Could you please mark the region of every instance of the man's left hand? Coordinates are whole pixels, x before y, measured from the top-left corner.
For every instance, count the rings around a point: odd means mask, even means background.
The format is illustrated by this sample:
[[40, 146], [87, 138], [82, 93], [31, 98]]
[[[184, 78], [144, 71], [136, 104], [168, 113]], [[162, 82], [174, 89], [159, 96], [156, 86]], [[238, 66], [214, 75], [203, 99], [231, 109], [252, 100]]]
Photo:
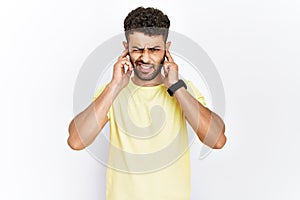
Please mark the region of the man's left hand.
[[172, 85], [178, 81], [178, 66], [174, 61], [169, 51], [170, 50], [166, 50], [166, 59], [163, 64], [164, 74], [165, 75], [164, 82], [165, 87], [168, 88]]

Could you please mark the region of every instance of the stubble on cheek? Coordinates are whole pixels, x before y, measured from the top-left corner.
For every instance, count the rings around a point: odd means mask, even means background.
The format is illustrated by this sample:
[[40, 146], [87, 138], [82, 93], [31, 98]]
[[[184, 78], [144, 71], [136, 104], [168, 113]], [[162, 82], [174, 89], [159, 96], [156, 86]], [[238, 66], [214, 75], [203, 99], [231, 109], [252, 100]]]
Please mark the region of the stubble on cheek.
[[[160, 63], [158, 65], [160, 66], [155, 65], [157, 66], [155, 66], [156, 70], [161, 69], [164, 63], [166, 56], [166, 50], [164, 50], [164, 54], [162, 58]], [[137, 61], [139, 60], [133, 61], [133, 60], [130, 54], [130, 52], [128, 53], [129, 59], [129, 60], [131, 63], [134, 69], [136, 68], [136, 61]], [[145, 63], [148, 64], [150, 63]], [[143, 62], [142, 60], [141, 62]], [[151, 62], [150, 64], [152, 64]]]
[[131, 55], [130, 57], [130, 53], [128, 54], [129, 56], [129, 60], [131, 63], [133, 67], [134, 69], [135, 67], [135, 62], [133, 61]]

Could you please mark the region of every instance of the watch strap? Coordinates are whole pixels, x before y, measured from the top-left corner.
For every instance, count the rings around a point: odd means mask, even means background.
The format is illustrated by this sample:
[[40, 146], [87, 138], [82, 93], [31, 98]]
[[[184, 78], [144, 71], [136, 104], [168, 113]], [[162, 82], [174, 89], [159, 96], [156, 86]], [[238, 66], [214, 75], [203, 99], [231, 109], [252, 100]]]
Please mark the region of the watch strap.
[[185, 87], [183, 88], [187, 89], [187, 87], [184, 81], [180, 79], [181, 80], [179, 80], [168, 88], [167, 92], [168, 92], [170, 96], [174, 96], [172, 95], [176, 92], [175, 91], [182, 87]]

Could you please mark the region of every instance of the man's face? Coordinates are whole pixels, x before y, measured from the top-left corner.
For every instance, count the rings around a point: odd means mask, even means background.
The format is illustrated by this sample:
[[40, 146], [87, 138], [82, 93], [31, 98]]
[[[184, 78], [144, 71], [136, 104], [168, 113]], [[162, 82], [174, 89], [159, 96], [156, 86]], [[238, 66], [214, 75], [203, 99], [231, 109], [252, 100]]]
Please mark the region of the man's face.
[[130, 60], [134, 68], [134, 73], [140, 80], [147, 81], [154, 79], [161, 71], [162, 67], [165, 57], [165, 50], [166, 46], [162, 35], [156, 35], [148, 36], [143, 33], [139, 32], [135, 32], [128, 36], [128, 45]]

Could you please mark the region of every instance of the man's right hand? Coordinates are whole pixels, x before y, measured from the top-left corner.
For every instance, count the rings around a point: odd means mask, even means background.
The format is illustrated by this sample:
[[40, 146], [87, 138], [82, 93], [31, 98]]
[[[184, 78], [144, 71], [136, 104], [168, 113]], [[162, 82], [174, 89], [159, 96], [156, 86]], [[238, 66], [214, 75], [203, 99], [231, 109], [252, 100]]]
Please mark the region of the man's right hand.
[[[128, 55], [128, 50], [124, 50], [114, 65], [113, 73], [113, 77], [110, 83], [97, 98], [97, 99], [90, 104], [85, 110], [76, 115], [69, 125], [69, 132], [68, 143], [71, 148], [75, 150], [80, 150], [91, 144], [108, 121], [107, 113], [117, 95], [129, 82], [130, 76], [133, 70], [133, 67], [130, 61], [126, 56]], [[128, 65], [128, 69], [125, 73], [125, 65]]]
[[[127, 57], [128, 53], [128, 49], [125, 49], [122, 53], [118, 58], [117, 62], [114, 64], [113, 75], [111, 82], [111, 84], [112, 84], [118, 87], [120, 90], [124, 88], [129, 82], [129, 80], [133, 70], [133, 67], [130, 61]], [[129, 66], [128, 67], [127, 71], [125, 73], [125, 65]]]

